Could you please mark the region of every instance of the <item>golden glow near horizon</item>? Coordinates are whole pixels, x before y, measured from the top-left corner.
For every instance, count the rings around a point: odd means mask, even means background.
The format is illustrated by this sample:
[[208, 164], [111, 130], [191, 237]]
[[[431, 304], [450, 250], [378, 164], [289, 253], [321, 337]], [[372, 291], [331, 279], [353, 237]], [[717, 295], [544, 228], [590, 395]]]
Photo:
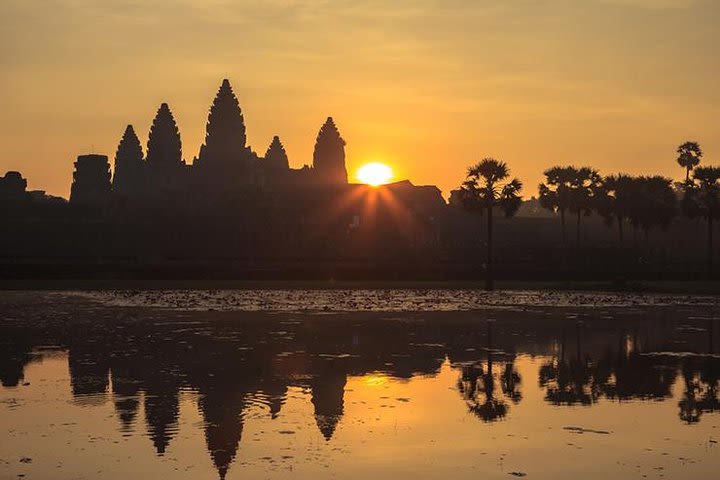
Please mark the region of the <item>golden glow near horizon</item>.
[[357, 172], [357, 179], [361, 182], [373, 186], [377, 186], [388, 183], [393, 177], [392, 169], [388, 166], [379, 162], [370, 162], [360, 167]]
[[679, 180], [686, 174], [675, 162], [675, 147], [687, 139], [701, 143], [707, 165], [720, 162], [720, 100], [720, 62], [713, 46], [720, 44], [720, 2], [709, 0], [578, 0], [503, 2], [484, 0], [400, 0], [396, 2], [336, 0], [328, 4], [306, 0], [176, 0], [170, 9], [165, 2], [52, 0], [48, 5], [22, 0], [0, 1], [0, 99], [0, 173], [19, 169], [28, 180], [28, 187], [68, 197], [75, 157], [93, 149], [112, 158], [127, 123], [133, 124], [145, 148], [152, 118], [161, 102], [169, 103], [181, 131], [184, 160], [191, 163], [204, 139], [208, 110], [223, 78], [229, 78], [243, 110], [249, 145], [261, 155], [279, 134], [294, 169], [311, 163], [315, 139], [324, 120], [332, 115], [346, 143], [347, 169], [353, 173], [368, 158], [392, 158], [396, 179], [408, 179], [417, 185], [436, 184], [446, 196], [463, 181], [467, 167], [486, 155], [504, 160], [526, 186], [525, 195], [533, 195], [545, 169], [555, 164], [592, 165], [602, 173], [661, 174]]

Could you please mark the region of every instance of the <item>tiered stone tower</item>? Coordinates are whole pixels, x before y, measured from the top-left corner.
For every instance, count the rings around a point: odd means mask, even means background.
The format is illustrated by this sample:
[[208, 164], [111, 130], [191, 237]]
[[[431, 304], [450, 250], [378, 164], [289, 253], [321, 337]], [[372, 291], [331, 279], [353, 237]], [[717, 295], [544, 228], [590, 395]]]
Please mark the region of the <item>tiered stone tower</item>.
[[146, 185], [145, 178], [145, 163], [141, 145], [132, 125], [128, 125], [118, 146], [115, 157], [114, 173], [112, 185], [114, 193], [121, 197], [135, 199], [142, 196]]
[[328, 117], [326, 121], [319, 131], [315, 145], [313, 157], [313, 163], [314, 179], [317, 183], [328, 184], [336, 184], [340, 185], [348, 183], [345, 162], [345, 152], [344, 150], [345, 142], [340, 135], [332, 117]]
[[77, 205], [99, 207], [106, 205], [109, 200], [111, 191], [110, 174], [110, 167], [107, 156], [94, 154], [88, 155], [79, 155], [75, 164], [75, 170], [73, 174], [73, 182], [71, 188], [70, 203]]

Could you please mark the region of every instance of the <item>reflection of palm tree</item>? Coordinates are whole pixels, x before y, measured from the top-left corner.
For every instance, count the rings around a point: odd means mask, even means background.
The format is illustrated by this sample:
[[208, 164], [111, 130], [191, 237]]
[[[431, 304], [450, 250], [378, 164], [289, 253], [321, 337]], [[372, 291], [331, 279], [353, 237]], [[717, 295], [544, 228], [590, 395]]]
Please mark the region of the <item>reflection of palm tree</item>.
[[[506, 402], [495, 397], [495, 375], [493, 371], [494, 361], [492, 352], [493, 338], [493, 327], [494, 321], [487, 321], [487, 372], [485, 372], [481, 362], [463, 367], [460, 379], [458, 381], [458, 388], [470, 411], [485, 422], [491, 422], [504, 417], [507, 413], [508, 407]], [[503, 393], [515, 403], [520, 402], [521, 394], [519, 390], [520, 376], [514, 368], [513, 362], [509, 361], [505, 364], [500, 382]]]
[[588, 360], [573, 359], [568, 362], [560, 361], [554, 359], [540, 367], [539, 384], [546, 389], [546, 400], [556, 405], [572, 405], [577, 404], [590, 405], [596, 402], [599, 396], [592, 374], [592, 365]]
[[676, 377], [676, 368], [672, 365], [663, 362], [662, 357], [648, 356], [634, 353], [626, 357], [617, 358], [613, 365], [614, 383], [605, 382], [602, 386], [603, 391], [608, 397], [622, 399], [634, 398], [647, 399], [662, 399], [671, 397], [671, 389]]
[[683, 368], [683, 375], [685, 386], [682, 399], [679, 402], [679, 416], [681, 420], [689, 424], [699, 422], [702, 411], [698, 397], [699, 396], [700, 388], [699, 381], [689, 369]]
[[680, 410], [679, 415], [682, 420], [688, 423], [697, 423], [703, 413], [720, 411], [720, 400], [718, 396], [720, 384], [720, 361], [713, 357], [706, 357], [699, 359], [686, 359], [682, 369], [685, 386], [682, 398], [678, 404]]
[[494, 282], [492, 270], [493, 263], [492, 248], [493, 232], [493, 207], [499, 207], [508, 217], [515, 214], [520, 206], [522, 201], [520, 194], [522, 183], [516, 178], [502, 184], [509, 176], [509, 169], [505, 163], [491, 158], [486, 158], [468, 169], [467, 177], [461, 188], [461, 199], [464, 207], [482, 213], [487, 212], [487, 251], [486, 290], [493, 290]]
[[511, 362], [506, 363], [503, 375], [501, 379], [501, 386], [504, 394], [516, 404], [519, 403], [522, 398], [522, 394], [519, 388], [521, 381], [520, 375], [514, 367], [514, 363]]
[[576, 326], [576, 334], [577, 356], [569, 360], [565, 359], [565, 349], [566, 337], [563, 329], [560, 357], [552, 359], [541, 366], [539, 374], [539, 385], [546, 389], [545, 400], [556, 405], [571, 405], [578, 404], [589, 405], [596, 402], [599, 396], [599, 388], [595, 381], [594, 366], [590, 360], [582, 357], [581, 330], [582, 326], [579, 322]]
[[495, 381], [491, 359], [488, 359], [488, 372], [484, 372], [483, 366], [479, 363], [474, 365], [463, 367], [462, 374], [458, 384], [459, 389], [468, 406], [469, 411], [485, 422], [490, 422], [495, 421], [506, 416], [508, 408], [506, 403], [501, 399], [495, 398]]
[[719, 396], [720, 384], [720, 362], [715, 358], [709, 357], [706, 364], [700, 371], [700, 379], [705, 385], [701, 404], [703, 411], [710, 412], [720, 411], [720, 400]]

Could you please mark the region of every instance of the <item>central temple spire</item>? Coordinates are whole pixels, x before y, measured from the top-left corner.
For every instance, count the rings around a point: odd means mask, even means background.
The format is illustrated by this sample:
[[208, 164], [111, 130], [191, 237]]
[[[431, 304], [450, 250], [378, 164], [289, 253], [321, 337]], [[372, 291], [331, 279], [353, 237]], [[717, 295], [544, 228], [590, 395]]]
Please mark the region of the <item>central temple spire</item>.
[[316, 178], [320, 183], [335, 184], [347, 184], [347, 172], [345, 164], [345, 152], [344, 150], [345, 142], [341, 136], [334, 122], [332, 117], [328, 117], [319, 132], [316, 141], [313, 156], [313, 167]]
[[182, 164], [182, 149], [179, 131], [176, 123], [167, 103], [162, 103], [157, 113], [150, 130], [147, 148], [147, 162], [149, 166], [162, 168], [163, 167], [174, 166]]
[[218, 169], [224, 170], [238, 166], [242, 166], [247, 157], [246, 142], [246, 130], [242, 113], [237, 99], [228, 80], [224, 79], [210, 109], [207, 122], [205, 143], [201, 148], [197, 163], [198, 168], [213, 170]]

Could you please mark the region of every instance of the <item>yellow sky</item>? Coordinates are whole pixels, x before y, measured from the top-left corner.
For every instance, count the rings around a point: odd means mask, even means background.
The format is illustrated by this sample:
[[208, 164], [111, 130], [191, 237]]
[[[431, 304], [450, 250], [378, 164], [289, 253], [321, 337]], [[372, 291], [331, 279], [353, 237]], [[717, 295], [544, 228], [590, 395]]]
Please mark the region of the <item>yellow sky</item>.
[[203, 140], [207, 110], [223, 77], [230, 78], [245, 115], [249, 144], [262, 155], [275, 134], [280, 136], [295, 168], [311, 162], [315, 135], [326, 117], [332, 115], [347, 143], [348, 168], [352, 178], [360, 164], [380, 160], [394, 167], [397, 177], [439, 186], [445, 194], [461, 182], [467, 165], [487, 155], [501, 158], [526, 184], [526, 194], [534, 194], [543, 170], [554, 163], [592, 164], [603, 172], [652, 172], [679, 178], [684, 174], [674, 161], [674, 147], [688, 138], [701, 142], [708, 163], [720, 164], [720, 3], [716, 0], [400, 0], [268, 0], [260, 1], [200, 0], [2, 0], [0, 12], [0, 171], [21, 170], [32, 188], [68, 196], [74, 157], [92, 150], [112, 156], [126, 124], [133, 124], [145, 146], [149, 126], [160, 102], [168, 102], [180, 126], [185, 160], [191, 162]]

